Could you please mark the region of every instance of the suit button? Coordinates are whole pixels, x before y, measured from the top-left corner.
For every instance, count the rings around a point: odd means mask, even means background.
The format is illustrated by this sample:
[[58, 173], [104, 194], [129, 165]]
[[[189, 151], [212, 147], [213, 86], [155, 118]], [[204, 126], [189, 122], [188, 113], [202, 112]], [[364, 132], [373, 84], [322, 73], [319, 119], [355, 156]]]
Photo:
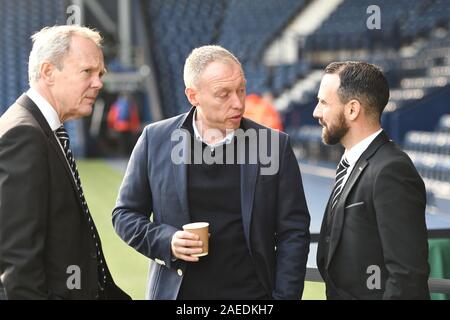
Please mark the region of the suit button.
[[328, 243], [330, 242], [330, 236], [326, 236], [325, 238], [325, 242]]
[[177, 272], [180, 277], [183, 275], [183, 271], [180, 269], [178, 269]]

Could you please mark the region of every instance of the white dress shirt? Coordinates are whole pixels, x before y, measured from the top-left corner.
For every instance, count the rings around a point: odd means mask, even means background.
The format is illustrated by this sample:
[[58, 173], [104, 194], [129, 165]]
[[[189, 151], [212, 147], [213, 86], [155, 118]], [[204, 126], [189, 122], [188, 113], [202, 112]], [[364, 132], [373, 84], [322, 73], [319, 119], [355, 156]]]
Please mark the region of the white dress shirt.
[[[59, 128], [62, 124], [56, 111], [44, 97], [38, 92], [34, 88], [30, 88], [26, 93], [29, 98], [34, 102], [41, 112], [52, 130], [54, 135], [60, 146], [62, 152], [65, 155], [64, 149], [56, 135], [55, 131]], [[67, 162], [70, 168], [70, 164], [65, 156]], [[72, 174], [73, 176], [73, 171]]]
[[373, 141], [382, 131], [384, 129], [380, 129], [364, 139], [358, 143], [348, 150], [346, 149], [343, 156], [344, 157], [346, 158], [349, 164], [345, 177], [343, 179], [342, 188], [344, 188], [345, 184], [353, 169], [356, 163], [363, 153]]
[[196, 120], [196, 110], [194, 110], [193, 118], [192, 123], [193, 128], [195, 137], [198, 141], [205, 143], [211, 150], [211, 153], [215, 148], [224, 144], [229, 144], [233, 139], [235, 134], [234, 130], [229, 133], [221, 140], [213, 144], [210, 144], [204, 141], [196, 125], [195, 118]]
[[34, 89], [30, 88], [26, 93], [29, 98], [34, 102], [41, 112], [49, 125], [52, 131], [57, 130], [62, 124], [56, 111], [45, 98]]

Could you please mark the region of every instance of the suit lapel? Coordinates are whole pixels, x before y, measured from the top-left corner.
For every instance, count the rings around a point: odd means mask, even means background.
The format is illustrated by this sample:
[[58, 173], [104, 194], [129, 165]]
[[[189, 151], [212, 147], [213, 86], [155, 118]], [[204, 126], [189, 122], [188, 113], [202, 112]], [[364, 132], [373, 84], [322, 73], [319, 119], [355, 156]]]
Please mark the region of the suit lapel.
[[244, 232], [248, 247], [251, 255], [250, 236], [250, 229], [254, 197], [259, 164], [251, 164], [247, 162], [240, 165], [240, 181], [241, 191], [241, 207], [242, 217]]
[[[183, 136], [182, 140], [183, 145], [182, 150], [183, 160], [181, 164], [176, 164], [172, 161], [172, 165], [175, 178], [175, 184], [177, 191], [178, 196], [181, 206], [183, 216], [183, 220], [182, 224], [188, 223], [190, 222], [190, 218], [188, 206], [187, 183], [187, 162], [190, 155], [190, 139], [189, 134], [185, 130], [181, 130]], [[172, 151], [175, 146], [175, 141], [172, 141]]]
[[367, 159], [360, 158], [355, 165], [345, 185], [340, 198], [337, 204], [332, 220], [330, 227], [331, 227], [330, 240], [330, 247], [328, 252], [327, 269], [339, 242], [342, 231], [342, 228], [344, 220], [344, 208], [347, 196], [352, 189], [358, 179], [365, 168], [368, 164]]
[[52, 147], [58, 158], [61, 162], [66, 171], [66, 175], [68, 178], [76, 195], [76, 198], [81, 208], [82, 208], [81, 200], [79, 196], [78, 189], [74, 180], [72, 172], [68, 164], [67, 160], [63, 151], [61, 147], [49, 125], [47, 121], [39, 109], [35, 104], [26, 94], [23, 94], [18, 98], [17, 103], [28, 110], [34, 117], [44, 131], [49, 141], [49, 143]]
[[44, 131], [45, 133], [48, 137], [52, 135], [53, 135], [53, 133], [48, 123], [43, 115], [39, 109], [31, 99], [24, 93], [17, 99], [16, 103], [28, 110], [33, 116], [39, 124]]
[[[252, 217], [254, 200], [257, 180], [260, 166], [259, 161], [259, 155], [255, 164], [250, 162], [253, 157], [250, 156], [250, 152], [257, 152], [256, 146], [250, 146], [248, 142], [242, 137], [237, 137], [237, 141], [245, 141], [245, 143], [238, 143], [238, 162], [240, 165], [240, 176], [241, 198], [241, 210], [244, 232], [250, 254], [252, 254], [250, 243], [250, 229]], [[242, 119], [241, 128], [244, 132], [250, 128], [246, 119]], [[260, 137], [257, 134], [258, 146]]]
[[317, 249], [316, 262], [319, 269], [319, 270], [326, 266], [323, 265], [323, 261], [325, 257], [325, 251], [324, 251], [326, 244], [327, 246], [326, 239], [328, 233], [327, 230], [330, 226], [327, 225], [327, 217], [329, 213], [329, 208], [331, 200], [331, 194], [330, 196], [325, 209], [324, 214], [322, 221], [319, 237], [319, 244]]
[[[171, 160], [174, 175], [175, 177], [175, 185], [181, 207], [182, 212], [181, 223], [182, 225], [191, 222], [190, 218], [188, 202], [188, 193], [187, 189], [188, 185], [187, 166], [191, 159], [191, 138], [190, 134], [188, 130], [182, 127], [184, 123], [190, 114], [193, 113], [194, 108], [192, 108], [190, 112], [186, 113], [185, 117], [182, 117], [180, 122], [177, 126], [176, 130], [180, 130], [181, 141], [182, 145], [182, 160], [180, 164], [176, 164]], [[171, 149], [170, 151], [174, 150], [179, 142], [179, 141], [171, 141]]]
[[[328, 268], [339, 243], [344, 222], [344, 210], [347, 197], [353, 188], [363, 172], [369, 164], [370, 157], [383, 145], [389, 141], [389, 138], [383, 130], [362, 154], [356, 163], [345, 185], [333, 215], [331, 224], [329, 227], [331, 228], [330, 239], [330, 246], [326, 264], [326, 268]], [[329, 209], [329, 202], [327, 208], [327, 214]], [[326, 217], [324, 217], [325, 221]]]

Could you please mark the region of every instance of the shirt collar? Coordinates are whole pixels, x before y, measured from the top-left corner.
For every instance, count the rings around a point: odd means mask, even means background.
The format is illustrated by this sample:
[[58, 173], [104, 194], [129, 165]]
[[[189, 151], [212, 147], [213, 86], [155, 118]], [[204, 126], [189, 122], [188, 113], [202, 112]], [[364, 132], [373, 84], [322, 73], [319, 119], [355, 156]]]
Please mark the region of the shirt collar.
[[382, 131], [382, 129], [380, 129], [364, 139], [351, 148], [345, 151], [344, 155], [351, 166], [355, 164], [362, 154], [368, 147], [373, 141]]
[[204, 143], [209, 146], [213, 148], [224, 144], [228, 144], [233, 140], [235, 132], [233, 130], [229, 133], [221, 140], [213, 144], [209, 144], [204, 141], [203, 140], [201, 135], [196, 125], [195, 118], [196, 120], [196, 111], [195, 109], [193, 114], [192, 121], [192, 126], [194, 131], [194, 135], [196, 139], [197, 140]]
[[30, 88], [26, 93], [29, 98], [34, 102], [41, 112], [49, 125], [52, 131], [54, 131], [59, 128], [62, 124], [60, 120], [56, 111], [44, 97], [38, 92], [34, 88]]

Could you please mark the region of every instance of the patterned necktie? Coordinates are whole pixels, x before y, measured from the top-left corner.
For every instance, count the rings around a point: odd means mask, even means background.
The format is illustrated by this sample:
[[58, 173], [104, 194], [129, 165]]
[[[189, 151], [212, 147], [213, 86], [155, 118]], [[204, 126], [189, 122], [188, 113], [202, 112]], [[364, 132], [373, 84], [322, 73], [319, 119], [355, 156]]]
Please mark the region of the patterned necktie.
[[336, 205], [339, 200], [343, 187], [344, 176], [345, 178], [347, 171], [347, 170], [350, 165], [344, 155], [341, 160], [337, 168], [336, 172], [335, 183], [332, 194], [331, 201], [331, 208], [328, 216], [329, 220], [330, 224], [333, 211]]
[[99, 284], [101, 289], [103, 289], [105, 285], [106, 281], [106, 267], [101, 253], [101, 249], [98, 237], [95, 226], [92, 219], [89, 209], [86, 202], [82, 188], [81, 183], [75, 161], [70, 146], [69, 137], [67, 132], [63, 125], [57, 129], [55, 133], [63, 149], [70, 168], [71, 168], [72, 173], [75, 180], [82, 206], [83, 211], [87, 219], [89, 228], [95, 244], [97, 252], [97, 257], [99, 264], [99, 271], [100, 275]]

